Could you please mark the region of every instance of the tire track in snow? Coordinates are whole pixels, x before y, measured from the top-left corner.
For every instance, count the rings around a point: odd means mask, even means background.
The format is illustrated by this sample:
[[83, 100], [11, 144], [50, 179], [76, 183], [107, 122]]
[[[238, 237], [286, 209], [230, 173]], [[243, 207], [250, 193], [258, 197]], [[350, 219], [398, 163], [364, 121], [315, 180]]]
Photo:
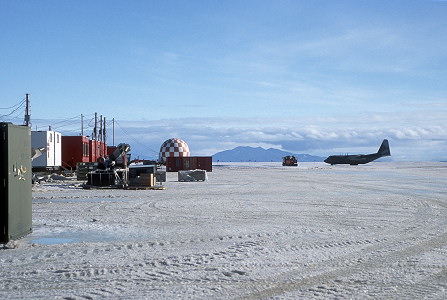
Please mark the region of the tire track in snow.
[[[312, 287], [333, 282], [339, 278], [372, 271], [387, 266], [390, 261], [398, 261], [403, 258], [423, 253], [446, 245], [447, 237], [446, 227], [447, 223], [445, 209], [442, 215], [437, 215], [433, 217], [432, 200], [418, 202], [418, 207], [415, 219], [406, 221], [408, 226], [401, 228], [401, 233], [397, 232], [390, 238], [361, 250], [353, 252], [343, 256], [321, 261], [310, 268], [306, 268], [306, 273], [315, 273], [315, 275], [301, 275], [301, 270], [284, 272], [246, 287], [255, 291], [233, 299], [260, 299], [269, 298], [291, 292], [308, 289]], [[435, 293], [440, 291], [440, 286], [432, 285], [430, 279], [427, 279], [428, 284], [426, 288], [408, 290], [402, 287], [412, 298], [420, 298], [428, 292]], [[445, 272], [441, 272], [438, 276], [445, 277]]]

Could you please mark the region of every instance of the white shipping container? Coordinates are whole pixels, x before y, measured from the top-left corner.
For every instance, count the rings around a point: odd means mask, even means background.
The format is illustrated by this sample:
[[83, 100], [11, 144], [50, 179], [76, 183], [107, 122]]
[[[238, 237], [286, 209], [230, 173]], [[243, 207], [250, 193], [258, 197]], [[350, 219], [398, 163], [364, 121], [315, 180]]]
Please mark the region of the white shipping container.
[[46, 149], [46, 153], [36, 158], [32, 162], [32, 167], [51, 168], [57, 168], [61, 166], [61, 155], [62, 153], [61, 148], [61, 144], [62, 140], [61, 137], [61, 133], [54, 131], [32, 131], [31, 138], [31, 143], [32, 147], [36, 148], [40, 148], [42, 147]]
[[58, 132], [54, 132], [54, 136], [55, 140], [54, 145], [54, 165], [55, 167], [59, 167], [62, 166], [62, 138], [61, 133]]

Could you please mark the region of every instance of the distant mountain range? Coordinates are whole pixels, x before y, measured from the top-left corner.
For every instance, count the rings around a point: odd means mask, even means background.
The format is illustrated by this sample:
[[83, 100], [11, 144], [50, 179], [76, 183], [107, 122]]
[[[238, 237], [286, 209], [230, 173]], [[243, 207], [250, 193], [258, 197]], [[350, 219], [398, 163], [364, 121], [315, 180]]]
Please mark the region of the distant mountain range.
[[298, 162], [319, 162], [323, 161], [326, 157], [315, 156], [307, 154], [296, 154], [272, 148], [266, 149], [259, 147], [240, 146], [235, 148], [231, 150], [227, 150], [219, 152], [213, 155], [213, 161], [228, 162], [255, 162], [253, 161], [262, 162], [282, 162], [282, 158], [285, 156], [291, 155], [295, 156], [298, 160]]

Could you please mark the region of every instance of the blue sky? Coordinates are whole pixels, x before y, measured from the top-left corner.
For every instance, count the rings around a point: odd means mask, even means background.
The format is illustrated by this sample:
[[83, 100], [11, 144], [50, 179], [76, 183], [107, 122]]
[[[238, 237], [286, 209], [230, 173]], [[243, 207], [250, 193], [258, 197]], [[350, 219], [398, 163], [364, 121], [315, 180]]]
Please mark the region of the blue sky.
[[183, 138], [189, 145], [193, 155], [209, 155], [238, 146], [259, 146], [324, 156], [343, 153], [368, 153], [376, 150], [384, 137], [389, 139], [394, 160], [447, 160], [447, 1], [212, 1], [96, 1], [0, 1], [0, 121], [22, 122], [23, 117], [6, 109], [22, 101], [25, 93], [30, 93], [33, 129], [44, 129], [49, 125], [67, 135], [80, 133], [80, 115], [85, 114], [85, 132], [91, 132], [91, 121], [94, 111], [106, 117], [111, 141], [111, 119], [115, 119], [115, 141], [131, 143], [134, 155], [154, 157], [164, 140], [173, 137]]

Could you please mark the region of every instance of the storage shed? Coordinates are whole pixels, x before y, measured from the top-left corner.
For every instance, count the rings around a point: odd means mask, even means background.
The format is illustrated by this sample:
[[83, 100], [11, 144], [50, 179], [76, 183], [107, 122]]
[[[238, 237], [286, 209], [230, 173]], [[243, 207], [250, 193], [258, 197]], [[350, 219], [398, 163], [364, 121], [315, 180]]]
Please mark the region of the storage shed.
[[166, 157], [166, 172], [177, 172], [183, 170], [197, 170], [195, 169], [205, 170], [212, 173], [212, 156], [191, 156], [189, 157]]
[[92, 162], [96, 162], [99, 157], [105, 157], [107, 154], [107, 147], [105, 143], [98, 140], [90, 140], [89, 144], [90, 146], [90, 153], [89, 151], [90, 157], [90, 161]]
[[54, 131], [31, 131], [31, 146], [37, 149], [38, 148], [43, 147], [46, 149], [46, 153], [36, 158], [32, 162], [32, 168], [58, 169], [62, 166], [62, 146], [61, 133]]
[[89, 138], [84, 136], [62, 136], [62, 163], [63, 167], [68, 168], [76, 168], [77, 163], [85, 163], [90, 162], [90, 151]]

